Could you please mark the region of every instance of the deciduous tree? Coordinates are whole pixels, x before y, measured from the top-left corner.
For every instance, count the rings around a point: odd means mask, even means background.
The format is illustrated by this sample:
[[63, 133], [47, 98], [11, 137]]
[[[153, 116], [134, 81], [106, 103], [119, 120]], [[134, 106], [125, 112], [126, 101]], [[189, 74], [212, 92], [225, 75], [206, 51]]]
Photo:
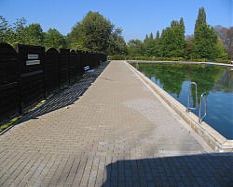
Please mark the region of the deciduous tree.
[[66, 41], [64, 36], [57, 30], [53, 28], [51, 28], [45, 33], [44, 34], [44, 46], [47, 48], [53, 48], [51, 47], [59, 49], [60, 48], [65, 48], [66, 46]]
[[41, 24], [32, 23], [34, 24], [31, 24], [27, 26], [23, 29], [24, 34], [23, 34], [25, 37], [21, 43], [32, 45], [43, 45], [43, 41], [44, 37], [43, 35], [43, 31], [40, 25]]
[[73, 28], [70, 34], [69, 35], [69, 41], [72, 43], [70, 44], [72, 48], [83, 48], [94, 51], [101, 52], [107, 52], [107, 50], [109, 46], [109, 42], [111, 34], [113, 30], [113, 24], [99, 13], [97, 12], [92, 12], [90, 11], [84, 18], [82, 21], [77, 23]]

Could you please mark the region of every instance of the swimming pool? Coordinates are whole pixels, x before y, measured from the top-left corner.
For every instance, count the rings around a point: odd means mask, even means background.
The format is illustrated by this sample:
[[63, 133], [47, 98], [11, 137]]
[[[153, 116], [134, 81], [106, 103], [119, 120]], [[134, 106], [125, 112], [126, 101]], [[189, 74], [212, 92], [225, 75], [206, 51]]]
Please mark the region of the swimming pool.
[[[188, 104], [188, 97], [190, 100], [191, 106], [195, 108], [191, 110], [194, 114], [198, 115], [199, 111], [201, 95], [205, 92], [207, 96], [207, 114], [204, 120], [206, 122], [221, 134], [228, 139], [233, 139], [233, 69], [230, 67], [212, 65], [204, 64], [192, 64], [170, 63], [134, 63], [132, 65], [158, 85], [166, 91], [173, 97], [185, 106], [189, 105]], [[197, 96], [196, 98], [195, 86], [190, 86], [191, 81], [197, 83]], [[204, 110], [204, 105], [202, 101], [202, 114]], [[195, 104], [197, 100], [197, 107]]]

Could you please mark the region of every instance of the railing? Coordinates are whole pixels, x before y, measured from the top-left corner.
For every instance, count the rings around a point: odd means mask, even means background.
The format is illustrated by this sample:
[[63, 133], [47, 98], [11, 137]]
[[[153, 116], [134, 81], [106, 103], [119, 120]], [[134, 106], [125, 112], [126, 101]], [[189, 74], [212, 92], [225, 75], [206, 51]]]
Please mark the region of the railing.
[[[198, 102], [197, 89], [197, 83], [195, 82], [191, 82], [190, 84], [188, 96], [187, 111], [194, 110], [196, 110], [198, 106]], [[196, 101], [194, 106], [194, 103], [192, 107], [191, 105], [191, 99], [190, 99], [192, 96], [192, 85], [194, 85], [195, 89], [195, 97]]]
[[[200, 97], [200, 102], [198, 106], [198, 102], [197, 87], [198, 87], [196, 82], [191, 82], [190, 85], [188, 92], [188, 97], [187, 110], [188, 112], [192, 110], [197, 110], [199, 106], [198, 116], [199, 120], [198, 120], [200, 124], [203, 121], [207, 114], [207, 94], [206, 92], [202, 93]], [[191, 106], [192, 89], [192, 85], [194, 85], [195, 91], [195, 98], [192, 99], [195, 100], [195, 104], [193, 100], [193, 106]], [[204, 113], [202, 116], [202, 108], [204, 104]]]
[[[207, 114], [207, 93], [205, 92], [203, 93], [202, 93], [200, 98], [199, 113], [199, 123], [201, 123], [206, 116]], [[202, 116], [202, 111], [203, 101], [204, 103], [204, 113]]]

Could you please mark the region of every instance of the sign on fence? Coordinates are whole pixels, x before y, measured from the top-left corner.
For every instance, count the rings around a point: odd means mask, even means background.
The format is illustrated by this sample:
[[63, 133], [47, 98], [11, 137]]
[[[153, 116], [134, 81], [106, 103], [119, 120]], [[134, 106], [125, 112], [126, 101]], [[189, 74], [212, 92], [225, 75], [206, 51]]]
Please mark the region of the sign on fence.
[[31, 60], [39, 59], [39, 54], [28, 54], [28, 59]]
[[40, 54], [28, 54], [27, 58], [29, 59], [27, 60], [26, 61], [26, 65], [28, 66], [40, 64], [39, 55]]
[[100, 62], [106, 60], [106, 55], [98, 53], [93, 53], [80, 51], [76, 51], [68, 49], [61, 49], [60, 52], [53, 48], [51, 48], [45, 53], [45, 48], [40, 46], [24, 45], [18, 44], [16, 51], [11, 45], [4, 43], [0, 43], [0, 121], [3, 119], [12, 117], [18, 113], [26, 111], [30, 107], [31, 107], [49, 94], [60, 88], [61, 89], [78, 80], [84, 72], [84, 67], [87, 66], [91, 68], [94, 68], [98, 66]]
[[27, 60], [26, 63], [27, 66], [33, 65], [37, 65], [40, 64], [40, 60]]
[[44, 68], [44, 55], [45, 51], [44, 47], [38, 46], [22, 45], [18, 45], [17, 47], [19, 60], [20, 70], [20, 84], [21, 102], [21, 106], [25, 111], [29, 107], [45, 97], [45, 86], [44, 75], [45, 77]]

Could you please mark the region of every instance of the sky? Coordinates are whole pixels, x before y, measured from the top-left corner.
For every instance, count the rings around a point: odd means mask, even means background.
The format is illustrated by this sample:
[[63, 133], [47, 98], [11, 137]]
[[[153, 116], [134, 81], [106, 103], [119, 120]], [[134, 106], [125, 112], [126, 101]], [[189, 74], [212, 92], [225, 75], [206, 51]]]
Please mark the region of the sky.
[[57, 28], [62, 34], [66, 34], [70, 32], [72, 28], [77, 22], [81, 21], [88, 11], [97, 11], [106, 17], [115, 25], [123, 29], [123, 35], [127, 42], [131, 39], [144, 39], [145, 35], [151, 32], [155, 34], [157, 30], [161, 31], [165, 27], [169, 26], [170, 22], [175, 19], [177, 20], [183, 17], [184, 19], [186, 30], [186, 35], [189, 35], [193, 33], [195, 22], [199, 8], [204, 7], [206, 11], [208, 24], [213, 26], [220, 25], [227, 27], [233, 26], [233, 0], [97, 0], [49, 0], [0, 0], [0, 15], [6, 18], [11, 25], [17, 18], [24, 17], [27, 21], [28, 24], [33, 23], [40, 23], [44, 31], [46, 31], [50, 28]]

